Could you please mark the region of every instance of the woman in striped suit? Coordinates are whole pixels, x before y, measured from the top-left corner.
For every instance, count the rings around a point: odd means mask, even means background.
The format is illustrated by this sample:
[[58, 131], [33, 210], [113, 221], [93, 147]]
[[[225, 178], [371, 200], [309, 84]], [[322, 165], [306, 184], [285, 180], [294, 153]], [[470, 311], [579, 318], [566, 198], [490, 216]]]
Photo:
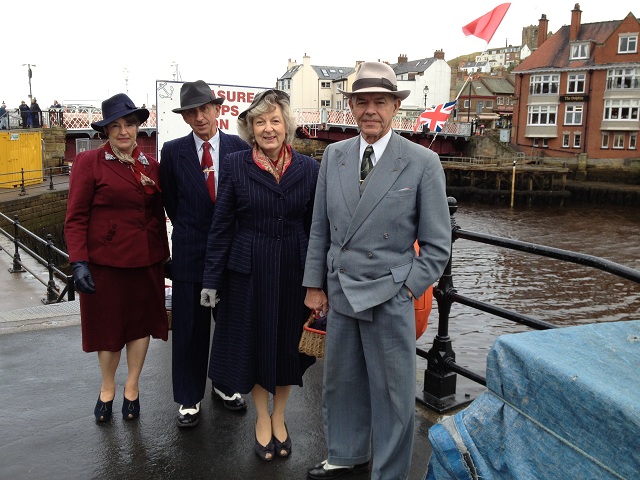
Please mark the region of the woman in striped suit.
[[[276, 90], [267, 90], [256, 96], [250, 107], [238, 116], [238, 134], [251, 145], [252, 149], [227, 155], [227, 169], [221, 172], [216, 208], [208, 239], [201, 304], [214, 306], [219, 298], [209, 371], [209, 375], [213, 382], [242, 393], [251, 392], [257, 410], [255, 451], [263, 460], [270, 461], [276, 456], [287, 457], [291, 451], [291, 439], [285, 423], [285, 409], [292, 385], [302, 386], [302, 375], [315, 359], [299, 353], [297, 347], [309, 311], [304, 305], [305, 289], [301, 287], [319, 166], [318, 162], [293, 150], [290, 144], [295, 135], [296, 123], [291, 111], [287, 93]], [[269, 414], [269, 395], [273, 395], [273, 413]]]

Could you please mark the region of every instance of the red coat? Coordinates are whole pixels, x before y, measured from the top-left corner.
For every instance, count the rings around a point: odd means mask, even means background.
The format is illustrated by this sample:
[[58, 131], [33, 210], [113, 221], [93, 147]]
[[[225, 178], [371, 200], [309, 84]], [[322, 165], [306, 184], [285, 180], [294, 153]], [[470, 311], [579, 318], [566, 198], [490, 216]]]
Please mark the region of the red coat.
[[[70, 262], [83, 260], [102, 265], [125, 268], [150, 266], [170, 256], [167, 237], [166, 222], [160, 192], [145, 194], [142, 187], [128, 168], [117, 160], [108, 160], [105, 156], [105, 148], [100, 148], [77, 154], [70, 177], [69, 192], [65, 225], [65, 234]], [[148, 164], [144, 170], [145, 175], [159, 184], [159, 162], [147, 155]]]

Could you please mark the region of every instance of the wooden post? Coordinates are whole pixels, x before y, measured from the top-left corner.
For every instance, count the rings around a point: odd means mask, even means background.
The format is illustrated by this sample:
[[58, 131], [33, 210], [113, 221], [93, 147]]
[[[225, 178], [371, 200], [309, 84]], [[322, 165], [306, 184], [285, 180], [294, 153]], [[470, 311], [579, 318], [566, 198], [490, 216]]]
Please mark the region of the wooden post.
[[512, 175], [511, 196], [511, 208], [513, 208], [514, 204], [515, 187], [516, 173], [516, 160], [513, 161]]

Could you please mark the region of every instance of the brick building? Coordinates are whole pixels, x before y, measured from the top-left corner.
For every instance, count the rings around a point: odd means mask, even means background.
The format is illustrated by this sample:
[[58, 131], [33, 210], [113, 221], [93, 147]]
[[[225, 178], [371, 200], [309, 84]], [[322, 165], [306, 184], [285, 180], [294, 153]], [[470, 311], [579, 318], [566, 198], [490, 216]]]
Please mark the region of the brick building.
[[621, 158], [638, 158], [638, 133], [640, 129], [640, 53], [638, 49], [640, 22], [631, 12], [622, 20], [581, 24], [580, 4], [576, 4], [571, 13], [571, 23], [562, 27], [554, 34], [547, 37], [548, 21], [545, 14], [539, 19], [538, 48], [515, 69], [515, 107], [511, 142], [523, 149], [537, 149], [555, 157], [572, 157], [583, 153], [590, 159]]

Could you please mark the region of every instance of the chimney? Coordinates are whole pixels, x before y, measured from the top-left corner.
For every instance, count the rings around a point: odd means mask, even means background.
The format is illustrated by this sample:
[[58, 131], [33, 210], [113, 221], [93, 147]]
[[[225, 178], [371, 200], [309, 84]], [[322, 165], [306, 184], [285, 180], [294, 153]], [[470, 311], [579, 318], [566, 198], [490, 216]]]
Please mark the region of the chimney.
[[434, 53], [434, 58], [437, 60], [444, 60], [445, 55], [443, 50], [436, 50]]
[[578, 36], [580, 32], [581, 22], [581, 13], [580, 6], [577, 2], [572, 12], [571, 22], [570, 29], [570, 41], [574, 41], [578, 39]]
[[538, 33], [538, 40], [537, 45], [538, 49], [547, 39], [548, 33], [548, 20], [546, 14], [542, 14], [539, 20]]
[[400, 64], [407, 63], [408, 59], [407, 55], [406, 54], [402, 54], [398, 56], [398, 60], [397, 63]]

